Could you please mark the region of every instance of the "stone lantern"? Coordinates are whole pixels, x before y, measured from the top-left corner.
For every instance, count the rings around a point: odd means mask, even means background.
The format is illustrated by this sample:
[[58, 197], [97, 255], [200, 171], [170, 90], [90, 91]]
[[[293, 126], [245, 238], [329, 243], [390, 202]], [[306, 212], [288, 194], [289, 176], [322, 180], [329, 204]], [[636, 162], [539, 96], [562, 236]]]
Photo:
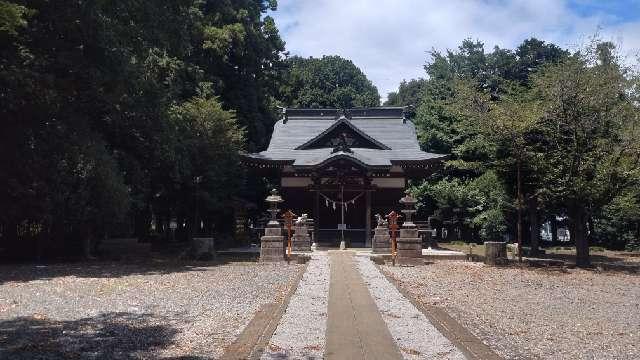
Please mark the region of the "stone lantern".
[[413, 222], [412, 216], [416, 213], [415, 206], [417, 200], [411, 196], [407, 190], [404, 197], [399, 201], [405, 208], [400, 211], [404, 214], [405, 220], [400, 231], [400, 236], [397, 240], [397, 247], [396, 264], [401, 265], [419, 265], [424, 264], [424, 260], [422, 258], [422, 240], [419, 235], [417, 227]]
[[271, 214], [271, 218], [266, 227], [281, 227], [277, 219], [277, 215], [280, 210], [278, 209], [278, 205], [284, 201], [278, 193], [276, 189], [272, 189], [270, 195], [264, 200], [269, 204], [270, 208], [267, 211]]
[[403, 224], [403, 228], [414, 228], [417, 226], [413, 222], [412, 217], [416, 212], [415, 207], [417, 200], [410, 195], [409, 191], [406, 191], [404, 197], [400, 199], [399, 203], [405, 206], [405, 209], [401, 210], [405, 217], [405, 220]]
[[270, 207], [267, 211], [271, 214], [271, 218], [265, 229], [265, 235], [261, 237], [260, 261], [266, 262], [285, 261], [284, 237], [282, 233], [282, 228], [277, 219], [277, 215], [280, 210], [278, 209], [278, 205], [284, 201], [280, 195], [278, 194], [276, 189], [272, 189], [271, 193], [265, 200], [269, 205]]

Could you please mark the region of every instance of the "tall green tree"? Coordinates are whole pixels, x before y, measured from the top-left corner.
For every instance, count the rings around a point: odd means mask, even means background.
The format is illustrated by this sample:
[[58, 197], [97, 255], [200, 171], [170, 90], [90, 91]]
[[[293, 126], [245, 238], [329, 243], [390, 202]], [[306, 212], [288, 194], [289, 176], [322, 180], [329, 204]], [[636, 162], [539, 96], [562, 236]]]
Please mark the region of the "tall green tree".
[[[516, 158], [522, 163], [527, 157], [519, 143], [533, 135], [525, 124], [530, 123], [527, 102], [518, 94], [531, 86], [530, 76], [539, 70], [541, 64], [558, 62], [568, 55], [566, 51], [556, 51], [557, 46], [529, 38], [515, 50], [496, 48], [487, 53], [480, 41], [465, 40], [456, 51], [432, 52], [431, 59], [425, 67], [427, 77], [415, 120], [421, 146], [428, 151], [453, 154], [444, 170], [426, 181], [430, 183], [458, 181], [465, 188], [488, 171], [493, 172], [501, 181], [496, 187], [506, 192], [495, 199], [489, 200], [485, 204], [496, 204], [502, 199], [509, 199], [498, 213], [502, 213], [503, 219], [499, 223], [513, 223], [506, 218], [518, 212], [518, 194], [528, 199], [536, 193], [534, 167], [522, 166], [521, 181], [518, 182]], [[465, 212], [473, 216], [474, 209], [468, 208]], [[538, 65], [530, 66], [534, 58]], [[476, 229], [483, 227], [476, 221]], [[552, 54], [539, 57], [538, 53]], [[494, 215], [485, 219], [495, 219]]]
[[369, 107], [380, 106], [380, 97], [377, 89], [365, 75], [352, 61], [336, 56], [324, 56], [320, 58], [304, 58], [296, 56], [287, 59], [288, 69], [281, 90], [281, 101], [285, 106], [310, 108], [327, 107], [347, 108], [356, 107]]
[[[33, 244], [17, 240], [19, 229], [37, 228], [37, 242], [74, 250], [80, 249], [87, 239], [100, 237], [131, 209], [140, 227], [139, 236], [148, 231], [152, 211], [166, 217], [179, 215], [190, 223], [195, 216], [191, 198], [210, 198], [209, 204], [223, 204], [233, 193], [238, 166], [232, 153], [242, 147], [241, 129], [234, 125], [237, 117], [229, 110], [242, 107], [243, 115], [256, 111], [269, 115], [251, 104], [271, 104], [268, 94], [244, 107], [223, 87], [234, 85], [243, 76], [260, 79], [260, 83], [245, 81], [247, 98], [267, 87], [263, 69], [257, 75], [246, 69], [264, 68], [278, 53], [279, 39], [273, 21], [260, 15], [276, 5], [266, 1], [228, 2], [185, 0], [171, 2], [150, 1], [91, 2], [63, 1], [50, 2], [26, 1], [18, 5], [4, 0], [0, 5], [0, 113], [4, 130], [0, 135], [0, 195], [1, 202], [0, 221], [4, 224], [2, 240], [10, 245], [20, 245], [33, 255]], [[248, 42], [248, 48], [261, 42], [274, 44], [240, 58], [233, 42], [227, 50], [212, 55], [210, 43], [214, 25], [240, 22], [247, 35], [239, 40]], [[195, 192], [193, 176], [204, 178], [199, 190]], [[250, 120], [246, 115], [243, 120], [247, 128], [255, 129]], [[226, 99], [213, 97], [223, 93], [230, 96]], [[240, 75], [228, 73], [239, 69], [243, 69]]]
[[276, 99], [284, 69], [283, 60], [286, 43], [281, 39], [273, 18], [266, 13], [277, 9], [277, 2], [273, 0], [239, 0], [229, 1], [208, 0], [194, 2], [202, 16], [201, 22], [196, 25], [196, 37], [193, 57], [195, 62], [204, 73], [204, 80], [212, 84], [216, 95], [218, 95], [226, 110], [235, 110], [238, 123], [247, 130], [248, 150], [254, 151], [263, 149], [267, 146], [271, 130], [277, 118]]
[[386, 106], [410, 106], [417, 107], [422, 99], [422, 92], [426, 83], [426, 79], [412, 79], [408, 81], [403, 80], [400, 84], [397, 92], [390, 92], [387, 99], [384, 104]]
[[628, 70], [624, 68], [615, 54], [615, 49], [612, 43], [594, 41], [589, 47], [556, 65], [548, 67], [534, 79], [534, 88], [544, 105], [545, 136], [548, 140], [545, 152], [549, 167], [543, 182], [548, 196], [556, 199], [563, 205], [570, 221], [570, 234], [576, 245], [576, 261], [579, 266], [590, 265], [587, 222], [628, 185], [630, 171], [636, 171], [625, 160], [637, 149], [637, 145], [625, 141], [625, 130], [638, 123], [638, 108], [632, 97], [636, 89], [630, 86]]
[[[455, 108], [463, 119], [462, 122], [476, 134], [476, 141], [486, 142], [487, 148], [495, 149], [487, 165], [501, 175], [507, 177], [511, 173], [515, 174], [517, 224], [516, 222], [516, 238], [519, 245], [519, 258], [522, 259], [523, 231], [523, 209], [526, 196], [530, 204], [534, 204], [528, 211], [536, 215], [535, 204], [540, 187], [538, 183], [541, 179], [536, 174], [542, 171], [543, 166], [541, 148], [537, 143], [536, 135], [541, 132], [541, 103], [527, 91], [519, 86], [515, 85], [505, 94], [500, 97], [499, 101], [493, 100], [490, 93], [477, 90], [473, 83], [459, 81], [457, 85], [457, 99]], [[538, 250], [538, 237], [532, 236], [531, 253], [537, 255]], [[532, 233], [539, 233], [539, 225], [534, 222], [530, 223]], [[529, 193], [524, 195], [526, 187]], [[535, 216], [530, 217], [535, 220]]]

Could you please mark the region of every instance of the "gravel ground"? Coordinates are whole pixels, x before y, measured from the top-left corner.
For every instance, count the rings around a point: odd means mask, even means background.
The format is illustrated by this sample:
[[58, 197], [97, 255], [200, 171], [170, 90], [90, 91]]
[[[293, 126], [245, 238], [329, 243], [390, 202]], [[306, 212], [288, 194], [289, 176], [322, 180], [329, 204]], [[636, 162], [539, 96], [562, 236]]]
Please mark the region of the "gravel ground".
[[291, 299], [287, 308], [277, 328], [263, 354], [261, 359], [321, 359], [324, 353], [329, 289], [330, 271], [329, 257], [326, 252], [314, 252], [311, 256], [308, 267]]
[[283, 297], [301, 265], [265, 264], [250, 262], [224, 264], [200, 263], [188, 265], [96, 263], [43, 266], [0, 266], [0, 359], [49, 359], [86, 358], [103, 359], [174, 358], [205, 359], [219, 357], [225, 349], [241, 332], [261, 306]]
[[403, 287], [425, 303], [444, 307], [450, 314], [502, 356], [511, 359], [640, 359], [640, 276], [617, 273], [599, 273], [577, 269], [562, 273], [558, 271], [487, 267], [479, 263], [443, 261], [420, 267], [397, 267], [385, 266], [384, 271], [400, 281]]
[[390, 283], [367, 256], [357, 256], [357, 267], [365, 282], [382, 316], [405, 359], [417, 360], [428, 359], [465, 359], [464, 355], [445, 337], [433, 326], [425, 316]]

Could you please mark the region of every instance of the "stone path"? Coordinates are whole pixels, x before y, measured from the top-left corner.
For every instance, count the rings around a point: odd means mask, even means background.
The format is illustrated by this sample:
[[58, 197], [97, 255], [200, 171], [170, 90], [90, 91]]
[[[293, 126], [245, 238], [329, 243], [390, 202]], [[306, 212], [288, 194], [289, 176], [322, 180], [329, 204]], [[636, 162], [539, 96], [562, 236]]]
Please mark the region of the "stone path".
[[394, 285], [389, 282], [368, 257], [357, 256], [357, 267], [365, 282], [385, 322], [402, 353], [405, 359], [440, 359], [461, 360], [466, 358], [461, 351], [455, 347], [453, 343], [437, 330], [422, 312], [417, 309], [411, 302], [400, 293]]
[[291, 300], [287, 309], [263, 354], [261, 359], [465, 359], [464, 355], [430, 323], [428, 319], [384, 277], [367, 256], [359, 255], [352, 251], [313, 252], [308, 268]]
[[331, 283], [330, 281], [327, 332], [327, 343], [324, 355], [326, 359], [403, 359], [376, 305], [360, 275], [355, 267], [353, 253], [352, 251], [342, 252], [331, 252]]

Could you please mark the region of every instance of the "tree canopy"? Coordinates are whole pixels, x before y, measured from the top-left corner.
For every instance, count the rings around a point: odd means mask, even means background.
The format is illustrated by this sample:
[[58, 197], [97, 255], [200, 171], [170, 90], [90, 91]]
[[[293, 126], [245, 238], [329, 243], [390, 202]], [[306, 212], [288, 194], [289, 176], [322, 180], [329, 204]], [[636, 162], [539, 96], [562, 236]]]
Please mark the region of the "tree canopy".
[[294, 56], [286, 60], [287, 69], [281, 90], [281, 100], [284, 106], [308, 108], [335, 107], [340, 108], [363, 107], [369, 107], [380, 106], [380, 97], [377, 89], [365, 75], [352, 61], [336, 56], [324, 56], [320, 58], [305, 58]]
[[[53, 248], [79, 249], [78, 241], [101, 237], [134, 216], [138, 236], [148, 236], [154, 221], [160, 226], [169, 218], [178, 218], [181, 223], [194, 224], [194, 201], [199, 201], [201, 213], [218, 211], [238, 189], [240, 170], [236, 154], [242, 148], [254, 149], [265, 146], [270, 128], [275, 120], [273, 77], [278, 74], [284, 45], [271, 18], [264, 13], [275, 8], [275, 2], [250, 0], [229, 2], [188, 0], [170, 2], [151, 1], [90, 2], [55, 1], [0, 2], [0, 112], [4, 130], [0, 136], [1, 202], [0, 220], [3, 224], [3, 243], [25, 249], [31, 257], [34, 245], [42, 253]], [[31, 242], [14, 240], [26, 233], [31, 234]]]
[[[613, 44], [597, 40], [573, 53], [535, 39], [528, 39], [514, 50], [496, 48], [490, 53], [485, 53], [483, 43], [465, 40], [457, 51], [432, 52], [415, 120], [420, 141], [425, 150], [453, 154], [445, 169], [415, 187], [423, 204], [441, 216], [449, 209], [460, 208], [473, 235], [470, 239], [493, 239], [500, 234], [510, 233], [521, 239], [520, 227], [526, 225], [531, 244], [536, 248], [541, 218], [567, 218], [572, 238], [576, 243], [578, 264], [587, 265], [589, 243], [612, 243], [613, 233], [625, 234], [627, 245], [636, 243], [638, 238], [637, 199], [638, 145], [628, 139], [638, 134], [637, 75], [622, 63]], [[528, 220], [513, 220], [525, 207]], [[619, 216], [613, 215], [613, 209], [619, 209]], [[484, 191], [477, 186], [487, 186]]]
[[426, 83], [426, 79], [412, 79], [409, 81], [403, 80], [400, 84], [397, 92], [390, 92], [387, 99], [384, 104], [386, 106], [411, 106], [416, 107], [420, 102], [423, 90]]

